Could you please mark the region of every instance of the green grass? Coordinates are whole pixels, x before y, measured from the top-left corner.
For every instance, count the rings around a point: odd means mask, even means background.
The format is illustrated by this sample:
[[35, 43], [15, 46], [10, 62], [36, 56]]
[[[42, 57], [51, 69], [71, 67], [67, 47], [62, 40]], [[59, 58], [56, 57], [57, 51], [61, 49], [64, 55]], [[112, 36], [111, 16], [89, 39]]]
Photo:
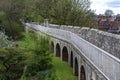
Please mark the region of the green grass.
[[55, 73], [58, 79], [59, 80], [77, 80], [77, 77], [75, 75], [74, 77], [73, 70], [66, 62], [62, 61], [58, 58], [57, 57], [53, 57], [53, 67], [54, 65], [53, 69], [54, 68], [56, 72]]

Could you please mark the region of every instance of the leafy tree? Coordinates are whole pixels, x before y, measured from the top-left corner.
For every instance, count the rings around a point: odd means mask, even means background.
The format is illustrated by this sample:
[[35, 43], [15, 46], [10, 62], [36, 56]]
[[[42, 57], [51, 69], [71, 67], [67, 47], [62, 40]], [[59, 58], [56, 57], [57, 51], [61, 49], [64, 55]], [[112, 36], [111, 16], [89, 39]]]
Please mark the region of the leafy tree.
[[[30, 20], [37, 21], [42, 21], [47, 18], [49, 19], [51, 23], [66, 25], [70, 25], [83, 26], [94, 27], [96, 26], [95, 21], [93, 18], [94, 14], [94, 12], [93, 11], [89, 9], [90, 5], [90, 4], [89, 0], [30, 0], [32, 1], [26, 0], [26, 4], [27, 8], [26, 6], [27, 17], [30, 22]], [[41, 20], [36, 20], [39, 18]]]
[[[20, 21], [19, 21], [22, 16], [22, 14], [24, 7], [24, 1], [19, 0], [15, 1], [17, 0], [1, 0], [0, 7], [0, 13], [5, 13], [3, 15], [4, 19], [1, 20], [2, 27], [1, 25], [1, 27], [5, 29], [7, 35], [11, 36], [13, 39], [17, 39], [17, 38], [21, 37], [21, 32], [23, 31], [23, 27], [21, 26]], [[2, 18], [2, 15], [1, 16]]]
[[16, 47], [16, 48], [14, 47], [10, 48], [12, 47], [4, 48], [0, 48], [0, 80], [19, 80], [17, 79], [26, 80], [54, 80], [56, 79], [54, 73], [53, 75], [54, 71], [52, 69], [52, 64], [51, 57], [52, 57], [50, 53], [51, 53], [49, 46], [48, 47], [49, 43], [48, 38], [41, 36], [35, 36], [35, 34], [30, 34], [26, 33], [25, 36], [25, 37], [22, 41], [18, 42], [21, 44]]
[[50, 11], [52, 4], [52, 0], [36, 0], [35, 3], [36, 6], [35, 6], [37, 10], [37, 11], [39, 14], [40, 15], [45, 18], [50, 18]]
[[23, 72], [24, 66], [23, 62], [24, 60], [23, 53], [22, 55], [23, 51], [22, 53], [23, 50], [15, 48], [11, 49], [5, 48], [7, 49], [1, 48], [0, 49], [0, 80], [16, 80], [20, 78]]
[[90, 3], [88, 0], [61, 0], [57, 1], [55, 0], [51, 0], [53, 1], [52, 4], [53, 4], [51, 10], [51, 15], [52, 23], [60, 24], [71, 25], [81, 26], [94, 27], [96, 26], [95, 20], [93, 19], [94, 13], [93, 11], [89, 9]]
[[45, 79], [47, 76], [48, 74], [50, 79], [50, 74], [49, 74], [51, 71], [52, 66], [51, 61], [52, 63], [51, 58], [52, 57], [50, 53], [51, 53], [49, 46], [50, 47], [49, 45], [48, 47], [49, 43], [48, 38], [44, 36], [35, 36], [36, 34], [31, 33], [27, 33], [26, 32], [25, 37], [21, 43], [20, 41], [20, 46], [30, 52], [25, 55], [27, 55], [26, 58], [28, 60], [25, 60], [26, 68], [25, 72], [23, 76], [28, 80], [32, 79], [33, 80], [45, 80]]
[[88, 0], [1, 0], [0, 7], [0, 18], [1, 16], [0, 23], [1, 27], [5, 29], [7, 35], [11, 36], [13, 39], [17, 39], [21, 38], [21, 33], [23, 30], [23, 28], [20, 22], [20, 19], [22, 19], [26, 21], [29, 21], [42, 22], [47, 18], [49, 19], [51, 23], [66, 25], [80, 26], [95, 27], [96, 25], [93, 16], [94, 16], [94, 12], [89, 8], [90, 6], [90, 1]]
[[13, 39], [17, 39], [21, 37], [21, 32], [23, 31], [23, 27], [21, 27], [20, 19], [22, 19], [28, 21], [43, 22], [46, 18], [50, 19], [51, 23], [59, 24], [68, 25], [84, 26], [93, 27], [95, 26], [95, 22], [93, 18], [94, 14], [94, 12], [89, 9], [90, 4], [89, 0], [1, 0], [0, 7], [0, 23], [1, 27], [5, 29], [7, 35], [12, 36]]
[[108, 9], [109, 10], [106, 10], [104, 14], [107, 16], [112, 16], [114, 14], [113, 11]]
[[67, 18], [69, 13], [71, 9], [71, 7], [70, 9], [71, 3], [67, 0], [61, 0], [57, 1], [53, 0], [52, 4], [53, 4], [50, 12], [51, 14], [51, 18], [53, 23], [60, 24], [66, 24], [67, 22]]

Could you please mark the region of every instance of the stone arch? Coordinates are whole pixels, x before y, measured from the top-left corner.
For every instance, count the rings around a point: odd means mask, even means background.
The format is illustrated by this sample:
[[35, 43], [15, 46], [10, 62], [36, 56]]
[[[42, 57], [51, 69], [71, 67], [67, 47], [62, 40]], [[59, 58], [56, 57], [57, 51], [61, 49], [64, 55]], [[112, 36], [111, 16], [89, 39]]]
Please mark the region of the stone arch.
[[86, 80], [85, 70], [84, 66], [81, 66], [80, 73], [80, 80]]
[[54, 54], [54, 43], [55, 42], [51, 41], [51, 50]]
[[61, 53], [60, 49], [60, 45], [57, 43], [56, 48], [56, 56], [58, 57], [62, 56], [59, 54]]
[[74, 68], [75, 72], [75, 76], [78, 76], [79, 72], [78, 67], [79, 69], [78, 62], [77, 58], [75, 58], [75, 64]]
[[62, 50], [62, 60], [68, 62], [68, 52], [67, 47], [64, 46]]
[[70, 66], [73, 67], [73, 52], [71, 50], [70, 61]]

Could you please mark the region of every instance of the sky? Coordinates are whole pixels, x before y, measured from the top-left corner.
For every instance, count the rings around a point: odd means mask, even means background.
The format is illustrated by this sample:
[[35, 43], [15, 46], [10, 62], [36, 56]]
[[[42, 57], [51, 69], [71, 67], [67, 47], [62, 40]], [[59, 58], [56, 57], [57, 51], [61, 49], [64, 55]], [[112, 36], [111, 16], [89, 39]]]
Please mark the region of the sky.
[[120, 0], [90, 0], [91, 2], [91, 7], [89, 7], [93, 10], [95, 10], [95, 13], [98, 14], [105, 14], [103, 13], [107, 10], [105, 9], [109, 9], [113, 11], [115, 15], [116, 14], [120, 14]]

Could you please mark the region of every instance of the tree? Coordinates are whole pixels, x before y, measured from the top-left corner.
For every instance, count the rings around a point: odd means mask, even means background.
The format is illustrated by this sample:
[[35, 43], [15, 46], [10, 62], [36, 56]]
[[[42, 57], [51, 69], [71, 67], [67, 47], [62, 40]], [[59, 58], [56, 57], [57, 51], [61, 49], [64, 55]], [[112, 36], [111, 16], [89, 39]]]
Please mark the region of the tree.
[[95, 22], [93, 18], [94, 14], [94, 13], [93, 11], [89, 9], [90, 4], [89, 0], [58, 0], [60, 1], [56, 0], [52, 0], [52, 5], [50, 13], [51, 15], [52, 23], [66, 25], [71, 25], [75, 26], [73, 25], [80, 26], [84, 26], [93, 27], [95, 26]]
[[[23, 40], [18, 43], [20, 43], [18, 47], [11, 47], [7, 45], [12, 45], [11, 41], [6, 40], [6, 38], [4, 39], [4, 37], [6, 37], [3, 33], [0, 32], [0, 40], [2, 40], [2, 47], [0, 44], [0, 80], [48, 80], [47, 77], [50, 80], [56, 80], [53, 74], [52, 69], [52, 61], [51, 57], [52, 57], [50, 53], [51, 53], [49, 44], [49, 40], [48, 37], [42, 36], [38, 36], [38, 33], [37, 35], [32, 33], [26, 33], [24, 38]], [[2, 37], [4, 40], [1, 39]], [[5, 47], [7, 48], [4, 48]]]
[[114, 14], [113, 11], [108, 9], [109, 10], [106, 10], [104, 14], [107, 16], [112, 16]]
[[66, 24], [68, 22], [68, 18], [67, 20], [69, 14], [71, 10], [71, 4], [70, 0], [61, 0], [57, 1], [53, 0], [52, 4], [53, 4], [50, 12], [51, 18], [53, 23], [60, 24]]
[[0, 24], [5, 30], [6, 32], [10, 37], [11, 35], [13, 39], [17, 39], [21, 37], [21, 32], [23, 31], [23, 27], [21, 25], [19, 20], [22, 19], [26, 20], [27, 21], [43, 22], [46, 18], [50, 20], [51, 22], [52, 23], [66, 25], [81, 26], [85, 26], [92, 27], [96, 26], [95, 23], [93, 16], [94, 16], [94, 12], [93, 11], [89, 9], [90, 5], [90, 1], [88, 0], [1, 0], [0, 7], [0, 12], [3, 12], [5, 17], [3, 18], [6, 20], [0, 20]]
[[[17, 38], [21, 37], [21, 32], [23, 31], [23, 27], [21, 27], [20, 20], [20, 19], [23, 15], [22, 14], [24, 13], [22, 13], [24, 9], [24, 0], [20, 1], [22, 0], [16, 0], [18, 1], [14, 0], [1, 0], [0, 7], [0, 13], [5, 13], [3, 15], [4, 17], [5, 18], [1, 20], [2, 27], [1, 25], [1, 27], [5, 29], [7, 35], [11, 36], [13, 39], [19, 39]], [[1, 16], [2, 18], [2, 15]]]
[[[52, 57], [50, 53], [51, 53], [50, 48], [49, 42], [49, 38], [45, 36], [42, 36], [38, 34], [34, 33], [25, 33], [24, 36], [25, 34], [25, 39], [24, 37], [23, 41], [19, 42], [21, 47], [27, 51], [29, 52], [23, 54], [27, 55], [25, 56], [27, 60], [25, 61], [26, 69], [23, 76], [27, 78], [26, 80], [32, 80], [30, 79], [37, 80], [45, 80], [46, 76], [48, 76], [49, 74], [49, 78], [51, 74], [48, 73], [52, 73], [48, 71], [50, 71], [52, 67], [51, 58]], [[53, 80], [55, 79], [51, 79], [49, 80]], [[46, 72], [47, 70], [47, 74]]]

